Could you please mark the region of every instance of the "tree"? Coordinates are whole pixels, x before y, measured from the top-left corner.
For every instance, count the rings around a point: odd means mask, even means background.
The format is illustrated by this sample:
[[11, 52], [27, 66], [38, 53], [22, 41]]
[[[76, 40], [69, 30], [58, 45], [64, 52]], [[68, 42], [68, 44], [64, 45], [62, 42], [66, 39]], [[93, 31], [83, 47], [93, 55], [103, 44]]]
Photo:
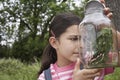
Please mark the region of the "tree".
[[[56, 13], [63, 12], [71, 11], [74, 12], [76, 14], [81, 15], [81, 12], [83, 12], [83, 8], [77, 7], [75, 6], [74, 1], [75, 0], [60, 0], [62, 1], [56, 0], [16, 0], [12, 2], [9, 0], [2, 0], [1, 2], [2, 8], [0, 11], [0, 18], [1, 22], [0, 23], [0, 27], [2, 28], [2, 32], [6, 35], [5, 41], [9, 43], [9, 39], [15, 40], [12, 46], [12, 50], [10, 52], [12, 53], [10, 53], [12, 57], [19, 58], [24, 61], [24, 60], [27, 61], [33, 60], [33, 57], [40, 57], [42, 53], [43, 49], [47, 42], [46, 42], [48, 39], [48, 28], [51, 20], [54, 16]], [[73, 9], [71, 10], [71, 5]]]
[[[111, 10], [113, 14], [113, 17], [112, 20], [117, 30], [120, 32], [120, 8], [119, 5], [120, 5], [120, 0], [105, 0], [106, 4], [107, 7], [109, 7]], [[118, 50], [120, 50], [120, 48], [118, 47]], [[119, 41], [118, 42], [119, 43]], [[118, 45], [118, 46], [120, 46]], [[120, 53], [120, 51], [119, 52]]]
[[105, 0], [106, 4], [106, 6], [110, 8], [113, 13], [113, 19], [112, 20], [115, 25], [120, 32], [120, 25], [119, 27], [120, 23], [120, 9], [119, 4], [120, 6], [120, 0]]

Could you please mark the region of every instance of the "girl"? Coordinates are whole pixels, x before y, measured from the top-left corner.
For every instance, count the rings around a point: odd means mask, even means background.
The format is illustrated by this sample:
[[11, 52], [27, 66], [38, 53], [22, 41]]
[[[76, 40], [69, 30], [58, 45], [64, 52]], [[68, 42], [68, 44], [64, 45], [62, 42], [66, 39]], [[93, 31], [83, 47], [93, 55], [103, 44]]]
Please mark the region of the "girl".
[[[41, 68], [39, 72], [39, 76], [38, 80], [45, 80], [45, 76], [44, 74], [45, 70], [49, 68], [50, 70], [50, 74], [47, 75], [50, 75], [51, 73], [52, 79], [53, 80], [103, 80], [104, 76], [105, 75], [113, 72], [114, 71], [113, 68], [101, 69], [80, 69], [81, 65], [81, 62], [79, 58], [78, 38], [81, 37], [78, 34], [77, 29], [78, 26], [81, 21], [81, 19], [77, 16], [71, 13], [64, 13], [56, 15], [51, 23], [49, 33], [49, 43], [45, 49], [43, 53], [41, 64]], [[111, 13], [109, 13], [108, 16], [111, 16]], [[80, 48], [82, 49], [82, 45]]]

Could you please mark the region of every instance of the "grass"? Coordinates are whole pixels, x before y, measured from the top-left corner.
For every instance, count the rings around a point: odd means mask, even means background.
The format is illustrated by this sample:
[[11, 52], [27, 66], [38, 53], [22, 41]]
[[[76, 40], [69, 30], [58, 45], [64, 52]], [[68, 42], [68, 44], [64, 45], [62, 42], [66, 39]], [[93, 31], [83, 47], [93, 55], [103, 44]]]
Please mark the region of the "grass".
[[[40, 66], [39, 62], [33, 63], [35, 64], [27, 65], [23, 63], [18, 60], [14, 59], [0, 59], [0, 80], [37, 80], [37, 73], [39, 70]], [[105, 76], [104, 80], [120, 80], [120, 68], [116, 68], [114, 73], [113, 73], [109, 75]]]
[[8, 60], [4, 59], [1, 59], [0, 62], [0, 80], [37, 80], [37, 73], [39, 69], [40, 68], [38, 63], [36, 63], [29, 65], [24, 64], [18, 60], [14, 59], [6, 59]]

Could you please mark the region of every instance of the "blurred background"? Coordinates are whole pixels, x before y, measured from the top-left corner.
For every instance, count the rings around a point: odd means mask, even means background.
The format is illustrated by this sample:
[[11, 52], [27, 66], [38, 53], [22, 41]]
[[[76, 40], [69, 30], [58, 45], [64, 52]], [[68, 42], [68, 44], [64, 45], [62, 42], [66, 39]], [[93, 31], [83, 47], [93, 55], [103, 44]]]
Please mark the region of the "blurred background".
[[[37, 72], [39, 71], [40, 65], [40, 60], [43, 50], [47, 43], [48, 39], [48, 28], [52, 18], [58, 13], [65, 12], [71, 12], [77, 15], [82, 18], [84, 17], [83, 12], [84, 14], [84, 9], [85, 3], [89, 1], [90, 0], [0, 0], [0, 80], [36, 80], [37, 78]], [[106, 6], [110, 7], [114, 15], [112, 20], [119, 31], [120, 31], [120, 26], [119, 28], [120, 22], [120, 8], [119, 10], [120, 1], [118, 0], [106, 0]], [[118, 67], [116, 70], [115, 68], [115, 73], [107, 76], [105, 79], [106, 80], [119, 80], [120, 78], [120, 70]], [[112, 75], [112, 79], [111, 77]]]

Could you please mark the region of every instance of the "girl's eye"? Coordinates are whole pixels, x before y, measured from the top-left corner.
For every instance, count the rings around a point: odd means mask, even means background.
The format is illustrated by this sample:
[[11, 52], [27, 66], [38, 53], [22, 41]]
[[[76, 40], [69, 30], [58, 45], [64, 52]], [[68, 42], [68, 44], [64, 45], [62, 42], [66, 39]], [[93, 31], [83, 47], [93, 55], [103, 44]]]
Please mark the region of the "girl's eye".
[[78, 39], [77, 37], [75, 38], [70, 38], [70, 40], [75, 41], [79, 40]]

